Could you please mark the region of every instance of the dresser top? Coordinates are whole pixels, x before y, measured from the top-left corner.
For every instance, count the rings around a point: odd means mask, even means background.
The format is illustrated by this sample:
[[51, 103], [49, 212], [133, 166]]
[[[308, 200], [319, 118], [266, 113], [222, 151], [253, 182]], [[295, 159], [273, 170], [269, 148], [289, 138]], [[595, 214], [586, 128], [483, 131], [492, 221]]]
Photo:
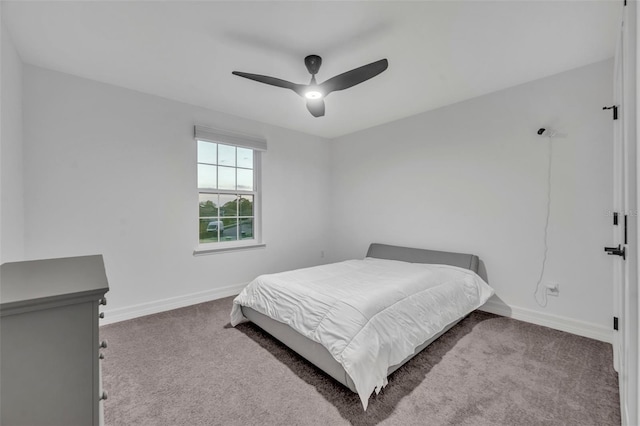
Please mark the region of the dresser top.
[[82, 299], [86, 297], [101, 297], [108, 289], [108, 283], [105, 271], [102, 255], [87, 256], [51, 259], [4, 263], [0, 267], [0, 313], [5, 314], [7, 310], [28, 306], [45, 305], [71, 299]]

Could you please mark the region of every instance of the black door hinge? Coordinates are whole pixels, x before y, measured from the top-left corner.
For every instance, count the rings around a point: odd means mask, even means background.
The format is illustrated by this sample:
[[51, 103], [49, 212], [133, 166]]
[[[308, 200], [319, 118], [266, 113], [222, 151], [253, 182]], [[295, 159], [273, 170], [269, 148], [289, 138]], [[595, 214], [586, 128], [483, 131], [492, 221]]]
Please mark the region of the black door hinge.
[[604, 110], [608, 110], [611, 109], [613, 110], [613, 120], [617, 120], [618, 118], [618, 106], [614, 105], [613, 106], [605, 107], [601, 108]]
[[613, 225], [617, 226], [618, 224], [618, 216], [619, 216], [618, 212], [613, 212]]
[[626, 260], [626, 248], [620, 245], [620, 244], [616, 247], [604, 247], [604, 251], [609, 255], [615, 255], [619, 256], [623, 258], [623, 260]]
[[617, 331], [618, 329], [618, 317], [613, 317], [613, 329]]

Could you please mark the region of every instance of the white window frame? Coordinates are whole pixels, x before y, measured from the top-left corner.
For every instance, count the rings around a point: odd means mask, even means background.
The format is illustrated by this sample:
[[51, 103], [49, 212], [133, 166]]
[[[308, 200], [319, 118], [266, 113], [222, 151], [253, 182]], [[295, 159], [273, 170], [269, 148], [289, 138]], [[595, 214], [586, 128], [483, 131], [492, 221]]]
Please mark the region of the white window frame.
[[[262, 154], [267, 148], [266, 140], [252, 136], [196, 125], [194, 129], [194, 139], [196, 143], [196, 158], [194, 162], [194, 170], [196, 170], [196, 187], [198, 199], [200, 194], [237, 194], [254, 195], [253, 208], [254, 227], [252, 239], [224, 241], [209, 243], [201, 243], [197, 226], [193, 226], [196, 230], [196, 248], [193, 254], [196, 256], [224, 252], [267, 247], [262, 238], [262, 187], [261, 183], [262, 169]], [[253, 149], [253, 191], [211, 189], [199, 188], [197, 184], [197, 141], [202, 141]], [[197, 213], [197, 224], [200, 220], [199, 212]]]

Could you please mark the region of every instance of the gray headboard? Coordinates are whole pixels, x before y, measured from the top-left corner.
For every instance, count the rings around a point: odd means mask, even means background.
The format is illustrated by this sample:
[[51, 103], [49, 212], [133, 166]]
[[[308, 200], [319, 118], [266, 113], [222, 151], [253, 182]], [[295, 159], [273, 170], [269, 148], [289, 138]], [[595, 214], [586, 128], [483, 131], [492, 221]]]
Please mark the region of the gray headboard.
[[460, 267], [468, 269], [478, 273], [479, 263], [479, 258], [475, 255], [447, 252], [395, 246], [376, 243], [372, 243], [369, 248], [366, 256], [383, 259], [394, 260], [416, 263], [442, 264]]

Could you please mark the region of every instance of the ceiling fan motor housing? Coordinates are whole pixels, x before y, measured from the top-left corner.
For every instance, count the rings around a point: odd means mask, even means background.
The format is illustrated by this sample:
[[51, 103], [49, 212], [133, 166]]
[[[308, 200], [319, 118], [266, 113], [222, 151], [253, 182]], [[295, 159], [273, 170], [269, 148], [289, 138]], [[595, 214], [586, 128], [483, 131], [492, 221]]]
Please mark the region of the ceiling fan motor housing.
[[316, 55], [310, 55], [305, 57], [305, 65], [309, 73], [313, 75], [317, 74], [322, 63], [322, 59], [320, 56]]

